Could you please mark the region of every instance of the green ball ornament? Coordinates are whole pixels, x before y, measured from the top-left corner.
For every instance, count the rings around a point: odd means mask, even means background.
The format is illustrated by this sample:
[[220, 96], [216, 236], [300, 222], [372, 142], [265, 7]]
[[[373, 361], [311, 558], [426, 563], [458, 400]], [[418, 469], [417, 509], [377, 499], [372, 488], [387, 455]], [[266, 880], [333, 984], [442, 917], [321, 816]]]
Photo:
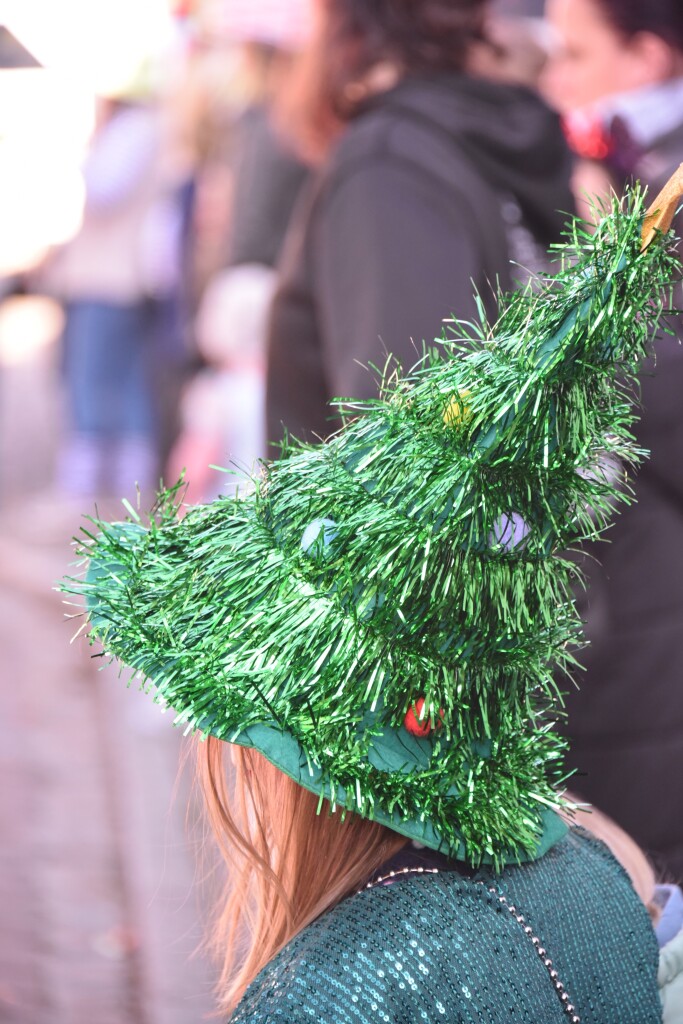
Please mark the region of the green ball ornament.
[[303, 553], [315, 559], [327, 558], [331, 552], [332, 545], [338, 534], [336, 522], [330, 518], [319, 518], [314, 520], [305, 528], [300, 542], [300, 546]]

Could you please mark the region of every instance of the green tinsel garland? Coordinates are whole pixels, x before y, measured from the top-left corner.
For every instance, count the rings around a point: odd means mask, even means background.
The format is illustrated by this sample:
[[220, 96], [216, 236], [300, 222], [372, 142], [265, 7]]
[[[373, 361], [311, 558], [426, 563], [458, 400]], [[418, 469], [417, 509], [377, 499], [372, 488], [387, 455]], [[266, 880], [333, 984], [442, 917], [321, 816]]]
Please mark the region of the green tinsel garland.
[[[557, 673], [571, 669], [581, 627], [571, 595], [578, 571], [565, 552], [603, 530], [616, 501], [629, 501], [628, 488], [608, 469], [638, 460], [632, 437], [634, 376], [663, 309], [662, 289], [679, 274], [669, 239], [640, 252], [643, 199], [636, 190], [606, 216], [594, 236], [575, 223], [570, 240], [560, 248], [562, 271], [523, 292], [504, 297], [496, 329], [458, 326], [466, 337], [445, 338], [406, 379], [386, 379], [380, 400], [345, 405], [345, 427], [325, 444], [310, 448], [288, 441], [283, 459], [264, 467], [252, 494], [191, 508], [178, 519], [179, 488], [166, 492], [150, 525], [93, 523], [79, 549], [91, 566], [85, 579], [65, 581], [63, 589], [87, 596], [91, 640], [151, 680], [182, 722], [230, 741], [257, 746], [300, 782], [336, 803], [476, 862], [533, 856], [544, 827], [543, 808], [558, 805], [564, 743], [551, 727], [561, 708]], [[413, 736], [404, 723], [412, 708], [421, 732]]]

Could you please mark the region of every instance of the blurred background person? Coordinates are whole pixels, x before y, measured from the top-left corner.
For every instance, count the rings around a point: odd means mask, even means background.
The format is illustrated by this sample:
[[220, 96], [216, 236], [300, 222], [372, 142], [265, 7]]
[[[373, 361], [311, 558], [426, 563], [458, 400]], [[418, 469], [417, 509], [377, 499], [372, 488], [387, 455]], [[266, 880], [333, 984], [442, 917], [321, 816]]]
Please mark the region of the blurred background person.
[[274, 111], [280, 94], [285, 90], [309, 37], [311, 26], [310, 0], [290, 0], [285, 6], [277, 0], [236, 0], [226, 11], [225, 28], [227, 35], [238, 47], [245, 77], [246, 101], [234, 127], [232, 153], [233, 197], [227, 259], [227, 265], [256, 264], [273, 268], [277, 265], [292, 209], [309, 173], [309, 167], [296, 153], [293, 146], [276, 124]]
[[[683, 354], [680, 323], [670, 321], [678, 336], [661, 335], [641, 375], [642, 418], [637, 427], [637, 442], [652, 453], [638, 471], [634, 486], [638, 502], [623, 509], [606, 536], [612, 543], [589, 548], [583, 567], [588, 577], [585, 613], [590, 647], [580, 655], [586, 671], [567, 698], [567, 730], [571, 740], [571, 765], [582, 773], [571, 784], [584, 797], [602, 808], [631, 833], [667, 877], [683, 880], [683, 502]], [[544, 75], [545, 93], [566, 118], [567, 134], [578, 155], [575, 185], [579, 198], [613, 186], [620, 193], [626, 179], [639, 178], [654, 195], [683, 159], [683, 6], [679, 0], [547, 0], [547, 16], [557, 43]]]
[[68, 495], [130, 495], [137, 485], [147, 494], [156, 486], [160, 473], [160, 396], [156, 388], [155, 359], [161, 355], [156, 345], [162, 338], [165, 347], [172, 345], [171, 332], [179, 328], [171, 312], [173, 294], [179, 283], [180, 205], [180, 179], [166, 143], [163, 108], [142, 68], [140, 77], [116, 94], [99, 97], [97, 122], [84, 164], [85, 202], [82, 226], [73, 239], [54, 254], [41, 275], [41, 282], [63, 302], [65, 311], [63, 351], [67, 423], [65, 437], [57, 460], [56, 481], [58, 490]]
[[657, 0], [648, 6], [638, 0], [548, 0], [547, 19], [554, 38], [553, 56], [544, 73], [543, 91], [552, 103], [563, 113], [567, 136], [578, 158], [575, 176], [576, 199], [587, 207], [587, 198], [621, 186], [635, 176], [655, 190], [668, 178], [669, 170], [680, 162], [683, 145], [682, 82], [683, 12], [674, 0]]
[[[280, 94], [286, 89], [308, 39], [311, 16], [309, 0], [290, 0], [285, 6], [277, 0], [237, 0], [223, 7], [215, 28], [232, 48], [236, 59], [235, 78], [240, 84], [230, 124], [223, 134], [225, 183], [228, 196], [223, 243], [218, 265], [208, 269], [198, 297], [194, 334], [201, 367], [185, 389], [181, 411], [181, 431], [170, 457], [167, 476], [173, 480], [184, 469], [188, 501], [210, 500], [218, 493], [234, 490], [255, 468], [256, 461], [266, 454], [264, 432], [264, 383], [266, 327], [283, 242], [295, 203], [311, 171], [307, 163], [297, 154], [276, 123], [275, 110]], [[229, 468], [229, 475], [217, 472], [211, 465]]]
[[503, 46], [489, 38], [489, 3], [469, 0], [379, 0], [317, 0], [315, 32], [285, 117], [309, 156], [318, 160], [322, 170], [299, 204], [286, 241], [269, 332], [267, 395], [268, 438], [278, 443], [285, 429], [297, 437], [326, 436], [338, 423], [328, 404], [334, 396], [369, 397], [377, 393], [377, 382], [368, 364], [383, 368], [389, 354], [408, 371], [440, 331], [443, 318], [477, 319], [474, 285], [489, 316], [496, 317], [496, 282], [504, 288], [542, 267], [544, 247], [557, 239], [573, 203], [569, 186], [570, 161], [557, 118], [529, 86], [507, 81]]

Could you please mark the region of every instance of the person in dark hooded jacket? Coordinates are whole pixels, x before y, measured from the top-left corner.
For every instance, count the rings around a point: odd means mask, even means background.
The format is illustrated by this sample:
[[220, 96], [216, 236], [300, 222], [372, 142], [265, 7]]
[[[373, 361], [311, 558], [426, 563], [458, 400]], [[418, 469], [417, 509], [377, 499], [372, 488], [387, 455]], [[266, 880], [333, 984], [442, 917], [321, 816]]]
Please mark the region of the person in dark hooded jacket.
[[557, 117], [529, 86], [501, 80], [502, 55], [488, 38], [486, 0], [379, 0], [328, 0], [320, 5], [319, 34], [311, 49], [304, 108], [309, 136], [328, 150], [321, 172], [301, 200], [286, 242], [270, 325], [267, 390], [268, 437], [278, 443], [285, 429], [293, 436], [310, 439], [328, 435], [340, 423], [329, 401], [336, 397], [369, 398], [377, 394], [378, 376], [390, 357], [407, 372], [440, 334], [444, 319], [477, 320], [475, 288], [489, 317], [495, 318], [497, 289], [542, 268], [543, 252], [559, 237], [573, 201], [570, 189], [570, 160]]

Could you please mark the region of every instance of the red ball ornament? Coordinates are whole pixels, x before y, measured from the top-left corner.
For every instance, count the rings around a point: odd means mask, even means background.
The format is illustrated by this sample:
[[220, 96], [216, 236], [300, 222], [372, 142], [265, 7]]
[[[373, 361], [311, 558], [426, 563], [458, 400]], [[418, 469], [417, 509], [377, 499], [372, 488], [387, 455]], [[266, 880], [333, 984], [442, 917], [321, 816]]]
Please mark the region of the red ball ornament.
[[[422, 717], [425, 702], [422, 696], [414, 701], [406, 714], [404, 721], [404, 725], [407, 731], [412, 735], [421, 738], [427, 737], [432, 732], [433, 728], [429, 716]], [[439, 720], [436, 724], [437, 729], [441, 728], [445, 712], [442, 708], [439, 711]]]

